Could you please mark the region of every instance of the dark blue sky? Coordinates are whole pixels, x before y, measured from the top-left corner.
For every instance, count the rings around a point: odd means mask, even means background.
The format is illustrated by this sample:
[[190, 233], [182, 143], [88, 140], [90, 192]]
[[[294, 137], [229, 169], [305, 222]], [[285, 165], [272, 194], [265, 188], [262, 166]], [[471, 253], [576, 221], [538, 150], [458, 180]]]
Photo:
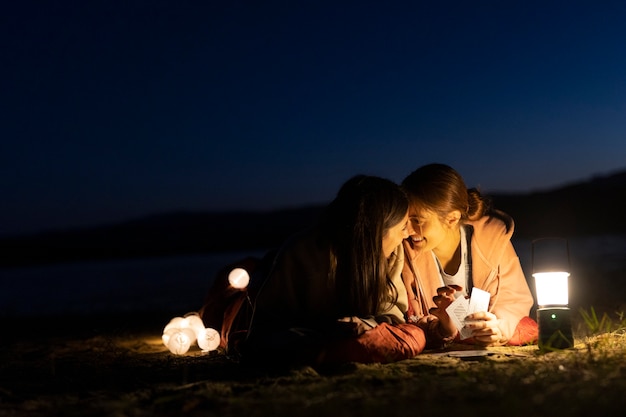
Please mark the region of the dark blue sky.
[[108, 223], [175, 210], [261, 210], [329, 202], [345, 179], [357, 173], [380, 175], [398, 182], [419, 165], [440, 161], [456, 167], [471, 186], [480, 186], [485, 192], [545, 189], [626, 168], [626, 2], [617, 1], [288, 1], [24, 1], [6, 6], [0, 15], [2, 88], [0, 164], [2, 196], [0, 235]]

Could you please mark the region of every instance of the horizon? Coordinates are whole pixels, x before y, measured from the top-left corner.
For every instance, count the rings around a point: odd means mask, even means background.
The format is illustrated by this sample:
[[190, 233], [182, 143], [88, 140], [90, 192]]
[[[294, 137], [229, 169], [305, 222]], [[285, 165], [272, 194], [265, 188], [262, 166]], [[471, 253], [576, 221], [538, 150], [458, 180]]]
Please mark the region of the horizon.
[[[42, 235], [53, 233], [61, 233], [102, 228], [113, 227], [126, 223], [130, 223], [147, 219], [153, 217], [159, 217], [179, 214], [183, 215], [187, 214], [191, 215], [196, 214], [240, 214], [253, 213], [257, 214], [270, 213], [311, 208], [322, 208], [329, 204], [331, 200], [323, 202], [315, 202], [265, 208], [256, 208], [248, 209], [244, 208], [204, 209], [187, 209], [183, 208], [163, 211], [147, 212], [146, 213], [107, 222], [77, 223], [62, 225], [55, 227], [22, 232], [4, 234], [0, 233], [0, 239], [8, 239]], [[498, 195], [515, 196], [523, 196], [538, 193], [550, 193], [571, 186], [581, 185], [589, 183], [598, 179], [607, 178], [617, 175], [626, 173], [626, 168], [613, 170], [605, 173], [595, 173], [587, 178], [569, 181], [558, 185], [524, 191], [490, 191], [480, 190], [482, 194], [494, 196]], [[469, 184], [467, 188], [472, 188]]]

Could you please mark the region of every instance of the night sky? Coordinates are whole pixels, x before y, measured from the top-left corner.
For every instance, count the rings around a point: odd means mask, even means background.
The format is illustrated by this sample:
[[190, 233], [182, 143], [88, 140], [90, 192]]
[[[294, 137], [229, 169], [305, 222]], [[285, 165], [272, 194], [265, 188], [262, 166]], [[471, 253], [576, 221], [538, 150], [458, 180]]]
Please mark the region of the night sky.
[[449, 163], [464, 176], [469, 186], [479, 186], [485, 192], [546, 189], [626, 169], [626, 2], [620, 1], [283, 1], [38, 1], [22, 0], [3, 5], [0, 15], [1, 78], [0, 161], [1, 182], [0, 235], [112, 223], [169, 211], [262, 210], [328, 203], [345, 180], [358, 173], [379, 175], [399, 182], [418, 166], [432, 162]]

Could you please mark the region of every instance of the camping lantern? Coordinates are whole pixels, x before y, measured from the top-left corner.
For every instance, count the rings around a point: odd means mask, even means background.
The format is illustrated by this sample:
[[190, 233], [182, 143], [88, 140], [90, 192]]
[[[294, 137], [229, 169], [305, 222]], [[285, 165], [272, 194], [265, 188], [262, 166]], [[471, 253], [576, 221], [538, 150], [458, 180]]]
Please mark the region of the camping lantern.
[[566, 240], [557, 238], [544, 238], [532, 241], [532, 262], [537, 300], [537, 318], [539, 329], [539, 336], [538, 345], [541, 350], [553, 350], [570, 348], [574, 345], [571, 326], [571, 313], [568, 306], [569, 300], [568, 280], [570, 275], [569, 270], [569, 247]]

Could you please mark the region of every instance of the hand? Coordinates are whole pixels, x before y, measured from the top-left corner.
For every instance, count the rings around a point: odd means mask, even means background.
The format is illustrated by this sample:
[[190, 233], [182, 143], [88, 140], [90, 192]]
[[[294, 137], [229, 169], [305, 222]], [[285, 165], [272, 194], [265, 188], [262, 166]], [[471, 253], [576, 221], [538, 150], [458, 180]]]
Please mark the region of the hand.
[[472, 336], [476, 343], [487, 346], [488, 345], [498, 344], [503, 338], [502, 333], [499, 327], [499, 321], [493, 313], [482, 311], [471, 314], [466, 317], [466, 322], [465, 327], [472, 330]]
[[435, 316], [439, 319], [440, 332], [442, 336], [447, 337], [456, 335], [457, 330], [445, 309], [455, 300], [455, 293], [458, 291], [462, 291], [462, 287], [455, 285], [449, 285], [437, 289], [437, 296], [433, 297], [433, 300], [437, 307], [429, 309], [429, 313]]
[[337, 328], [340, 334], [347, 335], [358, 336], [362, 334], [368, 330], [372, 327], [366, 323], [358, 317], [353, 316], [351, 317], [347, 317], [341, 318], [337, 320]]

